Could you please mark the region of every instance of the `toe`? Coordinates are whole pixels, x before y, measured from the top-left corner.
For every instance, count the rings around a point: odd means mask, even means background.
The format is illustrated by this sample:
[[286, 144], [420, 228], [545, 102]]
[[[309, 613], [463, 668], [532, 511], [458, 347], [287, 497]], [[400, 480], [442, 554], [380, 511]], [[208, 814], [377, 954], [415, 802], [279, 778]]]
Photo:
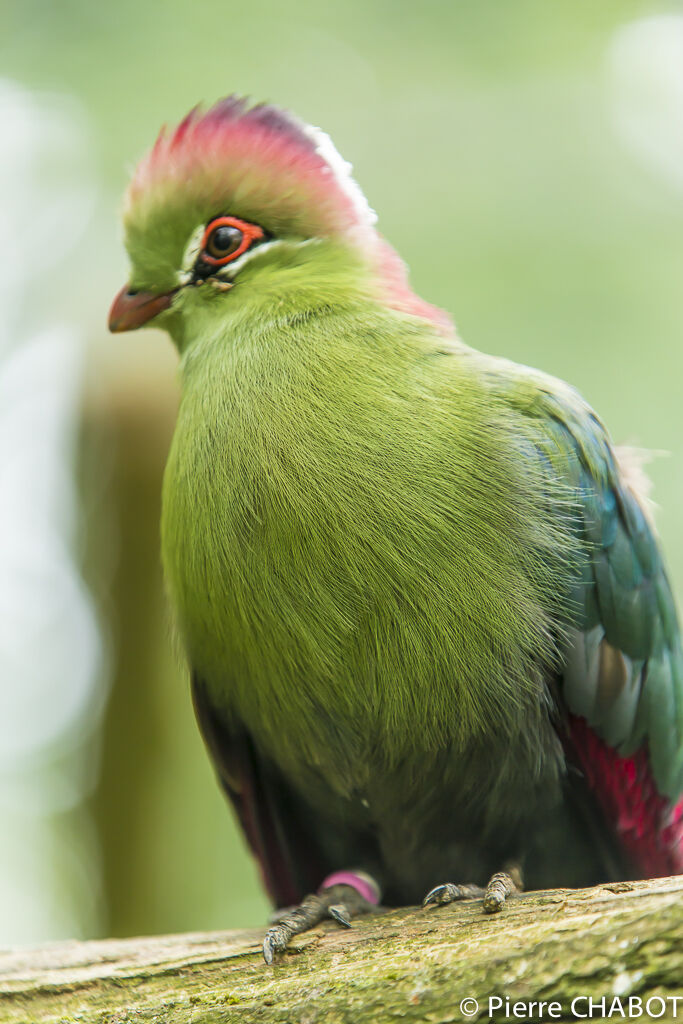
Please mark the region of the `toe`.
[[352, 927], [351, 922], [351, 916], [348, 908], [343, 904], [337, 904], [329, 907], [328, 912], [329, 916], [343, 926], [348, 928]]
[[263, 942], [263, 955], [267, 964], [272, 964], [278, 954], [284, 952], [293, 936], [309, 930], [327, 918], [335, 921], [340, 925], [347, 928], [351, 927], [351, 917], [361, 913], [366, 913], [375, 908], [362, 897], [350, 886], [340, 885], [324, 890], [319, 894], [311, 894], [304, 899], [300, 905], [283, 913], [279, 920], [268, 929]]
[[471, 884], [462, 885], [458, 885], [451, 883], [445, 883], [432, 889], [423, 900], [423, 907], [431, 905], [444, 905], [455, 901], [480, 897], [483, 895], [483, 891], [479, 886]]
[[271, 965], [274, 961], [276, 954], [283, 951], [286, 947], [290, 936], [280, 925], [269, 929], [264, 938], [263, 945], [263, 954], [266, 964]]
[[423, 907], [430, 905], [444, 905], [459, 899], [463, 897], [459, 887], [451, 883], [445, 883], [432, 889], [423, 900]]
[[445, 884], [443, 884], [433, 888], [433, 889], [429, 891], [423, 900], [422, 906], [425, 907], [429, 905], [439, 905], [444, 902], [443, 897], [449, 886]]
[[499, 912], [502, 908], [506, 899], [497, 894], [488, 894], [484, 897], [483, 904], [484, 913], [491, 914]]
[[485, 913], [490, 914], [496, 913], [501, 910], [509, 895], [514, 892], [518, 891], [518, 887], [508, 872], [499, 872], [494, 875], [488, 883], [483, 902], [483, 909]]

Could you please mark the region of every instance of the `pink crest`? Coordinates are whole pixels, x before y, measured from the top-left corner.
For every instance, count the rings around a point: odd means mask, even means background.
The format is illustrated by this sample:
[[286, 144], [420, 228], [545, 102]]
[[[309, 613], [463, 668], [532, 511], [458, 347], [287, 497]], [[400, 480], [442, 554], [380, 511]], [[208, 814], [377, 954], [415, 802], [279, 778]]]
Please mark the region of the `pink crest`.
[[341, 236], [362, 250], [380, 286], [380, 298], [392, 309], [430, 321], [442, 335], [453, 336], [454, 329], [449, 317], [414, 294], [408, 284], [405, 266], [390, 246], [379, 236], [375, 228], [375, 215], [328, 136], [283, 110], [267, 104], [251, 106], [246, 99], [231, 95], [204, 112], [195, 107], [172, 131], [163, 128], [150, 152], [141, 160], [127, 192], [125, 216], [129, 232], [163, 229], [175, 215], [190, 210], [188, 230], [205, 218], [231, 214], [260, 225], [275, 237], [300, 234], [303, 238]]
[[267, 221], [269, 215], [293, 225], [294, 229], [328, 233], [365, 232], [373, 226], [374, 217], [361, 191], [350, 176], [350, 167], [342, 161], [328, 137], [318, 130], [308, 126], [287, 112], [266, 104], [250, 106], [246, 99], [231, 95], [204, 112], [195, 107], [171, 132], [163, 128], [150, 152], [140, 163], [129, 187], [127, 209], [133, 216], [138, 205], [147, 206], [160, 186], [166, 184], [192, 191], [193, 182], [216, 198], [241, 203], [244, 209], [226, 211], [245, 215], [246, 211]]

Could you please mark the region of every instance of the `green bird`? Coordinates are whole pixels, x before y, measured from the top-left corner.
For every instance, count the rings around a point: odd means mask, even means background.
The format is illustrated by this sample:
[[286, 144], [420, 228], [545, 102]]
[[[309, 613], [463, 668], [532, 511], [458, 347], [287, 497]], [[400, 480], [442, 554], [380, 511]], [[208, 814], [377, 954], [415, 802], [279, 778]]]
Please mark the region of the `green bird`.
[[277, 908], [287, 908], [266, 934], [263, 953], [269, 963], [295, 934], [330, 916], [343, 924], [381, 902], [390, 906], [483, 896], [485, 912], [497, 911], [513, 891], [683, 872], [683, 664], [676, 612], [638, 474], [615, 448], [599, 419], [571, 387], [539, 372], [481, 354], [461, 343], [448, 317], [411, 292], [402, 261], [378, 233], [372, 211], [328, 137], [278, 109], [231, 96], [161, 135], [132, 178], [123, 215], [132, 275], [110, 310], [112, 332], [148, 325], [167, 329], [179, 352], [182, 399], [163, 484], [162, 551], [166, 582], [190, 665], [196, 714], [211, 756]]

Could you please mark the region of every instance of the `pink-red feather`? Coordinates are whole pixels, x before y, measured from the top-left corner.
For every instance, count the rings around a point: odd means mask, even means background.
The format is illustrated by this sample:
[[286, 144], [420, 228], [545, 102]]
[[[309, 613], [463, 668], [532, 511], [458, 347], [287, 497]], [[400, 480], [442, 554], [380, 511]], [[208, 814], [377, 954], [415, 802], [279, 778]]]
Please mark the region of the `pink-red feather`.
[[155, 229], [151, 223], [164, 224], [179, 211], [189, 208], [209, 217], [225, 214], [238, 216], [264, 226], [273, 236], [342, 237], [361, 251], [378, 283], [382, 299], [389, 307], [433, 322], [442, 334], [453, 335], [453, 325], [447, 314], [419, 298], [409, 286], [405, 264], [374, 227], [375, 217], [345, 165], [326, 136], [284, 111], [264, 103], [250, 107], [246, 99], [230, 95], [203, 113], [197, 106], [172, 131], [163, 128], [150, 152], [140, 162], [129, 186], [126, 204], [126, 223], [130, 233], [137, 228], [144, 234]]
[[[204, 112], [197, 106], [170, 132], [164, 126], [151, 150], [138, 166], [129, 187], [128, 206], [132, 208], [165, 182], [176, 182], [182, 186], [200, 178], [204, 189], [210, 182], [213, 194], [220, 194], [222, 186], [227, 194], [246, 186], [249, 194], [254, 183], [263, 182], [262, 200], [266, 206], [269, 197], [284, 209], [305, 206], [317, 228], [332, 232], [344, 232], [368, 227], [339, 175], [320, 150], [316, 136], [307, 126], [288, 113], [266, 104], [249, 107], [247, 99], [230, 95]], [[292, 201], [299, 186], [301, 204]]]
[[569, 727], [572, 749], [589, 787], [594, 794], [610, 825], [616, 833], [620, 843], [642, 877], [658, 877], [683, 873], [683, 799], [674, 805], [659, 793], [653, 778], [646, 749], [641, 749], [629, 757], [622, 757], [599, 737], [582, 717], [570, 716]]

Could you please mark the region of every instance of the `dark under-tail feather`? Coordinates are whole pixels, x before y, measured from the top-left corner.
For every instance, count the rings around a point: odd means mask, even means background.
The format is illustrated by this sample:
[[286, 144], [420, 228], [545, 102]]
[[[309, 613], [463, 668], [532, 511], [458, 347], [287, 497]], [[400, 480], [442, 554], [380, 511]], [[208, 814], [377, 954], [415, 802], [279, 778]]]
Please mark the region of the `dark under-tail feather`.
[[261, 755], [245, 729], [227, 726], [213, 704], [200, 680], [193, 678], [192, 685], [193, 702], [199, 726], [221, 784], [234, 808], [250, 848], [260, 867], [265, 888], [276, 906], [280, 907], [299, 902], [306, 893], [316, 890], [326, 875], [338, 865], [328, 864], [316, 841], [315, 830], [303, 822], [308, 812], [273, 764]]

